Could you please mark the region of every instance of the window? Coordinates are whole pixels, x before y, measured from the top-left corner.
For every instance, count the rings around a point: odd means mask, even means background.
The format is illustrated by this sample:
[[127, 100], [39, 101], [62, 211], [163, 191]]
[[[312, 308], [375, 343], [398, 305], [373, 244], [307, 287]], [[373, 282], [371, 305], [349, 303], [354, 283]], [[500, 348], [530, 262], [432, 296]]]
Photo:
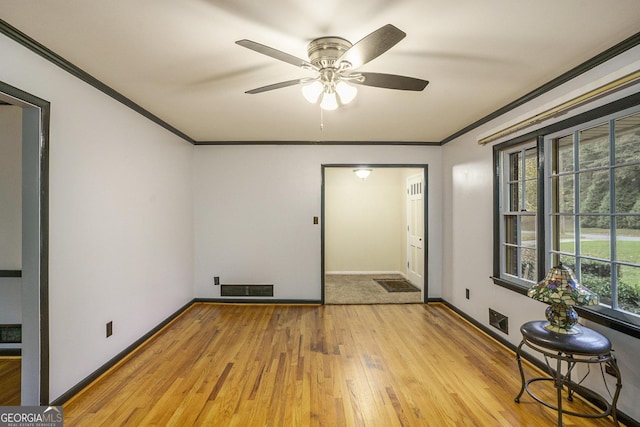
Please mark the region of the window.
[[561, 263], [570, 267], [582, 284], [600, 295], [602, 305], [613, 310], [640, 317], [640, 112], [603, 120], [551, 135], [546, 138], [548, 162], [546, 185], [548, 201], [547, 218], [548, 266]]
[[494, 146], [494, 275], [494, 283], [525, 294], [530, 286], [542, 279], [550, 267], [561, 263], [571, 268], [580, 282], [601, 296], [600, 306], [582, 308], [580, 315], [640, 338], [640, 105], [637, 97], [633, 104], [621, 100]]
[[517, 146], [501, 153], [501, 166], [502, 184], [500, 206], [500, 276], [528, 286], [537, 282], [537, 237], [536, 226], [537, 220], [538, 193], [537, 189], [538, 183], [538, 157], [536, 144], [535, 140]]

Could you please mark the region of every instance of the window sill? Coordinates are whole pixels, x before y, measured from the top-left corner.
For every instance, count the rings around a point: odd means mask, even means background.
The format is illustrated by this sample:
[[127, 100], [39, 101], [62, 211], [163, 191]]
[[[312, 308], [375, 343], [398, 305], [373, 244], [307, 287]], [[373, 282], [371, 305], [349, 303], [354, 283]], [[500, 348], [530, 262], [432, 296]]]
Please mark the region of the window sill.
[[496, 285], [503, 287], [523, 295], [527, 296], [528, 287], [521, 284], [514, 283], [498, 277], [493, 276], [489, 278], [491, 278]]
[[[604, 326], [630, 336], [640, 339], [640, 320], [603, 306], [596, 306], [592, 308], [575, 307], [579, 315], [585, 319]], [[514, 283], [501, 278], [491, 276], [494, 284], [505, 288], [526, 296], [528, 289], [526, 286]]]

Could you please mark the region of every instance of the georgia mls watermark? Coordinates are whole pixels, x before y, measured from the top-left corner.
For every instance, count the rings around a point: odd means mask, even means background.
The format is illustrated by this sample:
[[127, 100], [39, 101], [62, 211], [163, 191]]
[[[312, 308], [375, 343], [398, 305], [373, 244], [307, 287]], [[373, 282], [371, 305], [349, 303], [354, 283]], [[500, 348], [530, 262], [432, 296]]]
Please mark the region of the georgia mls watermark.
[[63, 410], [61, 406], [0, 406], [0, 427], [63, 427]]

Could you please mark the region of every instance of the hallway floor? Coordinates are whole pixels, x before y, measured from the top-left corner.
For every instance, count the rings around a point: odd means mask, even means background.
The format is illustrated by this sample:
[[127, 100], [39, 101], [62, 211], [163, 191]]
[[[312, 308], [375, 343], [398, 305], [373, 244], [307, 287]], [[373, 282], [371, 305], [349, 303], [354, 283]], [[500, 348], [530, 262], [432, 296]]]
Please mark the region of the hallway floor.
[[327, 274], [325, 277], [325, 304], [385, 304], [408, 303], [423, 303], [422, 292], [388, 292], [382, 286], [375, 282], [375, 279], [404, 279], [401, 275], [386, 274], [368, 275], [355, 275]]

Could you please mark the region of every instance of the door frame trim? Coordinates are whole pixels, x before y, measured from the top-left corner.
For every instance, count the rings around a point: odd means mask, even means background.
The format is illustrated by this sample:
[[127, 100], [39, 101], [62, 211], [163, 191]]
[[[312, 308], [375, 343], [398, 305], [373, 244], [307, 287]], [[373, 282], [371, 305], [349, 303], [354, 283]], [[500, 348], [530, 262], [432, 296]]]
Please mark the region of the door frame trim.
[[[28, 175], [28, 184], [23, 177], [23, 255], [26, 245], [31, 259], [23, 260], [23, 295], [22, 310], [23, 314], [22, 371], [21, 378], [22, 390], [21, 405], [48, 405], [50, 388], [49, 344], [49, 177], [50, 102], [0, 81], [0, 99], [12, 105], [20, 106], [23, 110], [23, 133], [22, 137], [23, 155], [23, 174], [24, 170], [25, 152], [29, 172], [37, 171], [36, 176]], [[25, 205], [35, 211], [36, 219], [30, 222], [37, 229], [25, 241], [24, 222], [24, 213]], [[34, 289], [27, 289], [27, 295], [37, 295], [37, 301], [24, 301], [25, 290], [24, 283], [32, 280], [35, 284]], [[25, 185], [30, 185], [36, 191], [31, 191], [29, 199], [25, 200], [24, 193]], [[35, 377], [25, 377], [24, 372], [33, 372]], [[31, 123], [37, 121], [39, 125], [37, 131]], [[25, 303], [28, 313], [24, 317]], [[28, 339], [35, 335], [38, 339]]]
[[429, 243], [428, 239], [429, 233], [428, 224], [429, 212], [428, 197], [429, 193], [428, 164], [389, 164], [367, 163], [353, 163], [341, 164], [321, 164], [321, 219], [320, 223], [321, 227], [321, 291], [321, 304], [325, 305], [325, 222], [326, 214], [325, 185], [325, 170], [328, 168], [389, 168], [412, 169], [422, 169], [424, 178], [424, 187], [423, 208], [424, 214], [423, 219], [424, 223], [423, 225], [424, 257], [423, 261], [424, 269], [423, 275], [424, 275], [423, 303], [429, 303], [428, 291], [429, 287], [428, 274], [428, 267]]

